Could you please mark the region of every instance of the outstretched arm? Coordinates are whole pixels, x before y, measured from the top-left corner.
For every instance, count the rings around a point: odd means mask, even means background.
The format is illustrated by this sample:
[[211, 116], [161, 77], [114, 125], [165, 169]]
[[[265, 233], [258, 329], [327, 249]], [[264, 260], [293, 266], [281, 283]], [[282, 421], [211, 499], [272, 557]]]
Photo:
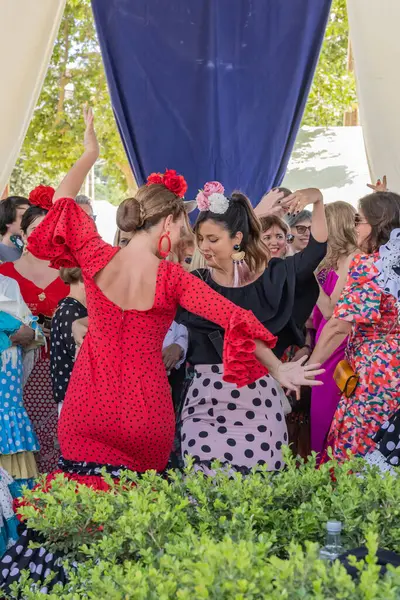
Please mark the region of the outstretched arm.
[[322, 243], [326, 242], [328, 238], [328, 231], [324, 205], [322, 193], [317, 188], [311, 188], [295, 191], [292, 195], [285, 198], [285, 203], [289, 208], [289, 214], [298, 213], [305, 209], [308, 205], [312, 204], [313, 206], [312, 222], [311, 227], [311, 234], [316, 241]]
[[314, 381], [314, 377], [323, 372], [314, 365], [303, 367], [303, 360], [296, 363], [282, 364], [276, 357], [271, 349], [276, 343], [276, 339], [256, 318], [252, 312], [244, 310], [231, 302], [210, 288], [207, 284], [176, 266], [178, 279], [177, 286], [179, 304], [185, 309], [206, 319], [217, 324], [225, 329], [224, 348], [223, 354], [225, 371], [224, 376], [225, 380], [242, 385], [250, 384], [265, 374], [261, 366], [265, 367], [276, 380], [284, 387], [298, 392], [301, 385], [320, 385], [319, 381]]
[[84, 116], [86, 127], [84, 138], [84, 143], [85, 149], [83, 153], [64, 178], [56, 191], [53, 200], [53, 204], [60, 198], [75, 198], [78, 194], [84, 182], [86, 177], [95, 163], [99, 155], [99, 146], [94, 127], [94, 117], [92, 109], [84, 107]]
[[338, 270], [338, 276], [339, 276], [331, 296], [328, 296], [320, 285], [320, 294], [317, 305], [323, 316], [327, 321], [331, 318], [336, 305], [339, 300], [346, 283], [350, 265], [354, 257], [355, 253], [353, 253], [343, 261]]

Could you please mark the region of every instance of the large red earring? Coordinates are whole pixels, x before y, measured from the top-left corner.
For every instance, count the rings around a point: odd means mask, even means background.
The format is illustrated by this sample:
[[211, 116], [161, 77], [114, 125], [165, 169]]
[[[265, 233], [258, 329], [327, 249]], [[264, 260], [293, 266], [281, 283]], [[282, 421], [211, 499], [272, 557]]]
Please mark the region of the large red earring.
[[[167, 232], [161, 236], [158, 243], [158, 253], [160, 257], [164, 259], [165, 258], [170, 254], [172, 246], [169, 232]], [[163, 242], [166, 238], [167, 242], [167, 250], [163, 250], [162, 245], [163, 247]]]

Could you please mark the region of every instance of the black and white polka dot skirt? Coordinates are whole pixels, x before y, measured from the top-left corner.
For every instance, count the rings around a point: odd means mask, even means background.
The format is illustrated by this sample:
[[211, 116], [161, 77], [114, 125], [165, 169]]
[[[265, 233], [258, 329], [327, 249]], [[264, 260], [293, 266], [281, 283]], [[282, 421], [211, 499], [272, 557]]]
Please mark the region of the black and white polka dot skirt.
[[372, 439], [376, 443], [376, 447], [365, 456], [366, 461], [372, 465], [378, 466], [382, 472], [390, 472], [395, 475], [398, 475], [400, 464], [400, 409], [389, 419], [384, 423]]
[[267, 464], [269, 470], [277, 470], [283, 467], [282, 445], [287, 444], [288, 438], [282, 403], [283, 391], [279, 384], [270, 376], [263, 377], [256, 382], [238, 390], [233, 384], [225, 383], [222, 378], [223, 369], [222, 365], [197, 365], [194, 379], [188, 391], [182, 412], [181, 433], [181, 445], [183, 455], [191, 454], [197, 464], [206, 464], [215, 459], [239, 468], [246, 467], [250, 468], [258, 464]]

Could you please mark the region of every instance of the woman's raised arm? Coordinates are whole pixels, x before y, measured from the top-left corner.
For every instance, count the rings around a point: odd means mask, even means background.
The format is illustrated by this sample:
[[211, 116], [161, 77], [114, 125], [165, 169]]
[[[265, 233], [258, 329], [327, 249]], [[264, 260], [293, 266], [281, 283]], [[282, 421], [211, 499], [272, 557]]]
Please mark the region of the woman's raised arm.
[[94, 116], [91, 108], [84, 107], [84, 118], [86, 126], [84, 137], [84, 151], [82, 155], [72, 167], [62, 181], [56, 191], [53, 198], [53, 203], [62, 198], [75, 198], [78, 194], [84, 182], [86, 177], [97, 160], [99, 155], [99, 146], [94, 127]]

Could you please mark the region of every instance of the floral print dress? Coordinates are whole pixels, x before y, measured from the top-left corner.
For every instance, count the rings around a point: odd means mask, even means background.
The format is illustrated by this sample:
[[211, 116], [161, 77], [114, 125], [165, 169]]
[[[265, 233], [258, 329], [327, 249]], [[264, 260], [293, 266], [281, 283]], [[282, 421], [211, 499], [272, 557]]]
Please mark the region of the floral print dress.
[[[353, 324], [346, 352], [348, 361], [360, 379], [357, 387], [350, 399], [342, 395], [328, 435], [327, 446], [332, 448], [334, 458], [341, 461], [346, 460], [348, 451], [356, 455], [364, 455], [374, 444], [372, 438], [383, 424], [400, 406], [400, 330], [399, 315], [394, 296], [384, 292], [377, 282], [379, 272], [375, 264], [380, 255], [359, 255], [355, 257], [350, 267], [347, 283], [332, 317], [350, 322]], [[325, 452], [324, 460], [328, 458]]]

